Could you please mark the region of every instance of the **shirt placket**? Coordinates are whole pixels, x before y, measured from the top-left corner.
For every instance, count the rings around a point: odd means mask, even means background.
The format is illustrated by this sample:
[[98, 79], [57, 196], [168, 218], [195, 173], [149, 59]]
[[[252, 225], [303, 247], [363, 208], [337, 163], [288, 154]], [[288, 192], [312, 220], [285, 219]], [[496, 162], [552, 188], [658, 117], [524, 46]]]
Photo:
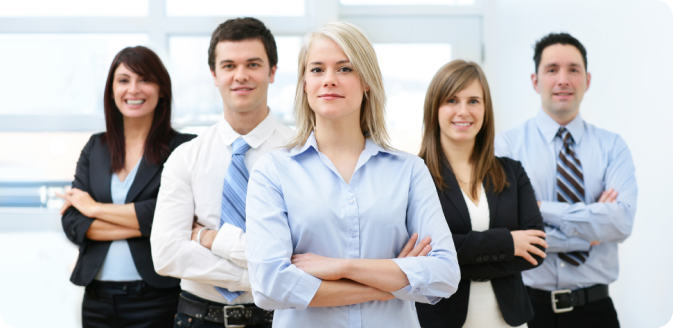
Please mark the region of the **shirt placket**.
[[[346, 257], [352, 259], [360, 259], [360, 226], [359, 219], [358, 202], [353, 188], [342, 181], [343, 199], [342, 201], [345, 207], [346, 239]], [[349, 305], [349, 327], [354, 328], [361, 328], [361, 304]], [[355, 181], [351, 177], [351, 185], [354, 185]]]

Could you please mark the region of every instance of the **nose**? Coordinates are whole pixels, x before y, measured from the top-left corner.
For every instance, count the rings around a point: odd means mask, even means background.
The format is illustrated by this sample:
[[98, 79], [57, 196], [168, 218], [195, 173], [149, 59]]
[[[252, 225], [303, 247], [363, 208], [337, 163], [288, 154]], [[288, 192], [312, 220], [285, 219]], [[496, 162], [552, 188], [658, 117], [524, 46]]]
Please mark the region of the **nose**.
[[559, 79], [557, 83], [558, 83], [558, 86], [563, 87], [565, 87], [569, 85], [568, 77], [568, 73], [562, 70], [561, 70], [558, 75]]
[[248, 80], [249, 76], [247, 73], [247, 71], [245, 65], [239, 65], [239, 66], [236, 71], [234, 78], [236, 82], [241, 83], [245, 82]]
[[138, 81], [134, 80], [132, 80], [129, 87], [129, 93], [136, 93], [140, 91], [139, 84], [138, 86]]
[[465, 116], [468, 114], [467, 103], [468, 102], [462, 101], [461, 101], [457, 107], [457, 115], [461, 116]]
[[337, 82], [336, 75], [335, 71], [333, 70], [328, 69], [324, 75], [323, 87], [333, 87], [337, 86]]

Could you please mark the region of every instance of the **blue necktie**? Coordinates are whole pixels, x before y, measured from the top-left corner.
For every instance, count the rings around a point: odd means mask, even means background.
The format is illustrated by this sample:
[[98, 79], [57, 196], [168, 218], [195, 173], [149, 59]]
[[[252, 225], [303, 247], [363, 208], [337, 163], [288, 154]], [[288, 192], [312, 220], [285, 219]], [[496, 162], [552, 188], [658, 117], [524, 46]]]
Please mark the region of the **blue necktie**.
[[[557, 200], [560, 202], [565, 202], [572, 204], [585, 201], [585, 196], [582, 166], [573, 149], [572, 146], [574, 140], [568, 130], [564, 127], [560, 127], [556, 135], [563, 140], [563, 146], [557, 158]], [[578, 266], [585, 262], [589, 255], [589, 252], [575, 251], [574, 252], [562, 253], [558, 254], [561, 259], [575, 266]]]
[[[249, 174], [245, 166], [244, 159], [245, 154], [251, 147], [241, 138], [239, 138], [232, 143], [232, 155], [231, 162], [227, 170], [224, 181], [221, 210], [220, 227], [226, 223], [228, 223], [240, 228], [245, 232], [245, 209], [247, 189]], [[225, 288], [221, 287], [215, 287], [218, 292], [230, 302], [242, 294], [244, 292], [232, 292]]]

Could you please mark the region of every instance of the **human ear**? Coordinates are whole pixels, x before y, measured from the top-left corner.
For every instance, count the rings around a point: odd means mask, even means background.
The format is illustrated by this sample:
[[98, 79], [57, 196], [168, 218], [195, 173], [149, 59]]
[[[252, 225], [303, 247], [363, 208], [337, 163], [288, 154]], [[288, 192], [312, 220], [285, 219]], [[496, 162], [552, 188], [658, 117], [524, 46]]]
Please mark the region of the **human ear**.
[[214, 86], [219, 87], [216, 74], [215, 71], [212, 70], [210, 71], [213, 78], [214, 84]]
[[534, 74], [531, 74], [531, 80], [534, 88], [539, 95], [540, 92], [538, 86], [538, 77], [536, 73], [532, 73]]

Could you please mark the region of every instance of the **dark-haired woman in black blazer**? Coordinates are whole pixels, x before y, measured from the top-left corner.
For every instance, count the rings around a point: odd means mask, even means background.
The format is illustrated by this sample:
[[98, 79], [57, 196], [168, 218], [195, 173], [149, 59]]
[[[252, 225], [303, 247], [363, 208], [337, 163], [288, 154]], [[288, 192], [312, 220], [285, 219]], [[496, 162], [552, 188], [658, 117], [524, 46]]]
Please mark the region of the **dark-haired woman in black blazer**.
[[521, 164], [508, 158], [497, 158], [494, 154], [494, 118], [489, 88], [484, 74], [478, 64], [457, 60], [447, 64], [437, 72], [428, 89], [424, 109], [424, 135], [419, 156], [424, 159], [434, 179], [445, 216], [452, 232], [460, 266], [462, 280], [456, 293], [434, 305], [416, 304], [421, 327], [524, 327], [533, 317], [533, 311], [520, 272], [538, 266], [546, 255], [543, 224], [531, 184]]
[[179, 279], [159, 276], [154, 270], [149, 240], [163, 164], [174, 149], [195, 136], [177, 133], [170, 125], [172, 98], [170, 76], [158, 56], [147, 48], [139, 46], [124, 49], [116, 55], [109, 72], [104, 94], [106, 132], [93, 135], [83, 149], [78, 162], [72, 189], [57, 195], [66, 201], [61, 210], [63, 228], [68, 238], [79, 246], [79, 256], [71, 280], [74, 284], [86, 287], [82, 308], [82, 323], [84, 327], [171, 327], [177, 308], [180, 290]]

